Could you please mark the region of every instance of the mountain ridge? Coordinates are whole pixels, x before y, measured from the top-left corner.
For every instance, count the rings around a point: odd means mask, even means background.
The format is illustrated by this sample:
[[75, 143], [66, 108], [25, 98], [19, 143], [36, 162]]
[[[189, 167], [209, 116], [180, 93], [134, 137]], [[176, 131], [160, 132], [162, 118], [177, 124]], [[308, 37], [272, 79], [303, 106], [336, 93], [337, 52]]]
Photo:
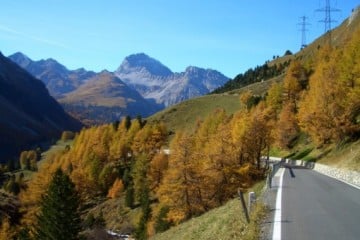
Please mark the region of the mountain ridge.
[[52, 96], [56, 98], [60, 97], [65, 94], [74, 90], [79, 86], [83, 84], [87, 79], [95, 75], [96, 73], [92, 71], [88, 71], [83, 68], [81, 68], [74, 70], [68, 70], [65, 66], [61, 64], [53, 58], [43, 59], [36, 61], [33, 60], [21, 52], [17, 52], [17, 53], [10, 55], [9, 58], [10, 59], [21, 67], [26, 70], [35, 77], [43, 81]]
[[118, 68], [117, 71], [121, 71], [122, 72], [127, 73], [131, 72], [131, 68], [134, 68], [143, 69], [153, 75], [164, 76], [164, 77], [173, 74], [173, 72], [167, 67], [159, 61], [151, 57], [144, 53], [135, 53], [137, 54], [132, 54], [126, 57], [125, 58], [122, 63]]
[[[122, 82], [130, 87], [132, 91], [136, 90], [139, 94], [134, 102], [143, 103], [144, 107], [140, 107], [136, 104], [131, 105], [141, 112], [136, 113], [127, 106], [121, 111], [124, 113], [128, 112], [132, 115], [141, 115], [146, 117], [152, 114], [156, 111], [185, 100], [206, 94], [226, 82], [229, 79], [216, 70], [199, 68], [194, 66], [187, 67], [184, 72], [177, 73], [172, 71], [158, 60], [151, 57], [144, 53], [139, 53], [126, 56], [121, 65], [116, 69], [114, 73], [108, 72], [121, 79]], [[90, 105], [98, 107], [108, 112], [107, 106], [101, 106], [92, 102], [92, 104], [79, 104], [72, 101], [66, 101], [66, 99], [78, 99], [78, 101], [84, 103], [88, 98], [84, 99], [76, 98], [74, 95], [84, 91], [84, 86], [91, 87], [86, 83], [91, 79], [96, 78], [97, 75], [101, 74], [81, 68], [74, 70], [70, 70], [55, 60], [51, 58], [34, 61], [23, 53], [18, 52], [9, 56], [12, 61], [16, 63], [36, 77], [44, 82], [51, 95], [61, 102], [67, 111], [69, 111], [74, 115], [75, 111], [80, 111], [80, 119], [85, 120], [83, 116], [87, 110], [85, 106], [91, 107]], [[95, 115], [91, 115], [93, 119], [87, 119], [95, 122], [100, 123]], [[103, 122], [115, 121], [112, 117]], [[99, 94], [97, 99], [104, 98]], [[105, 94], [105, 90], [97, 93]], [[124, 94], [131, 91], [128, 89]], [[109, 87], [110, 86], [103, 85], [103, 87]], [[95, 112], [101, 113], [97, 109]], [[80, 105], [82, 110], [78, 109]], [[147, 103], [142, 99], [146, 99]]]
[[35, 78], [9, 59], [4, 56], [0, 53], [0, 110], [1, 116], [0, 123], [0, 158], [15, 154], [18, 150], [26, 145], [40, 141], [47, 140], [58, 137], [62, 131], [67, 130], [75, 131], [80, 129], [82, 125], [65, 113], [63, 109], [49, 93], [43, 82]]
[[144, 116], [148, 116], [157, 112], [159, 108], [145, 100], [138, 92], [130, 88], [122, 81], [112, 73], [107, 71], [103, 71], [88, 79], [85, 83], [75, 90], [66, 94], [57, 100], [64, 106], [66, 110], [74, 115], [77, 113], [79, 118], [83, 121], [88, 121], [87, 117], [91, 115], [92, 122], [96, 124], [100, 124], [104, 122], [109, 122], [118, 120], [124, 116], [136, 117], [141, 112]]
[[[63, 65], [51, 58], [34, 61], [24, 54], [18, 52], [8, 57], [13, 61], [39, 79], [46, 85], [50, 92], [62, 105], [66, 111], [87, 125], [106, 123], [112, 122], [120, 119], [128, 115], [132, 117], [139, 115], [146, 117], [154, 113], [160, 109], [156, 104], [146, 101], [140, 94], [129, 88], [111, 72], [104, 70], [98, 73], [81, 68], [74, 70], [69, 70]], [[123, 94], [122, 99], [117, 95], [111, 96], [110, 92], [114, 93], [117, 91]], [[122, 83], [115, 84], [115, 78]], [[96, 80], [101, 81], [96, 84]]]
[[[135, 89], [146, 99], [152, 99], [157, 103], [166, 107], [188, 99], [206, 94], [212, 91], [230, 79], [216, 70], [208, 69], [192, 66], [187, 67], [184, 72], [173, 72], [158, 61], [145, 54], [140, 53], [128, 56], [117, 69], [115, 72], [116, 75], [131, 87]], [[161, 71], [153, 71], [149, 63], [155, 64], [155, 69], [164, 69]], [[141, 63], [146, 61], [147, 65], [142, 65], [139, 69], [139, 63]]]

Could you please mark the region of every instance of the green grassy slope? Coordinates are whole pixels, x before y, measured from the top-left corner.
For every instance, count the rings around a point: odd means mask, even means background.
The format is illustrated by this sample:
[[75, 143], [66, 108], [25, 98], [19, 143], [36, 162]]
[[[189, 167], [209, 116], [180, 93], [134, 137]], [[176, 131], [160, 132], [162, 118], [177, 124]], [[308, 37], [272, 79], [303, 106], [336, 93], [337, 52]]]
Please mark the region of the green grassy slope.
[[215, 110], [220, 108], [224, 109], [228, 114], [232, 114], [236, 112], [240, 109], [240, 95], [246, 91], [251, 91], [255, 95], [264, 95], [266, 92], [273, 83], [282, 81], [283, 75], [269, 80], [253, 84], [240, 89], [237, 89], [227, 93], [206, 95], [201, 97], [188, 100], [168, 108], [155, 114], [147, 119], [150, 122], [162, 121], [166, 124], [169, 130], [175, 132], [178, 130], [183, 130], [192, 131], [197, 120], [201, 120], [210, 114], [212, 114]]
[[208, 95], [194, 99], [188, 100], [159, 112], [152, 116], [148, 118], [149, 122], [161, 121], [166, 124], [170, 131], [175, 131], [180, 129], [185, 130], [192, 130], [195, 124], [198, 119], [204, 119], [208, 114], [212, 113], [215, 109], [222, 108], [226, 110], [227, 112], [232, 113], [236, 111], [240, 108], [240, 103], [239, 96], [236, 94], [226, 95], [220, 94], [218, 95]]

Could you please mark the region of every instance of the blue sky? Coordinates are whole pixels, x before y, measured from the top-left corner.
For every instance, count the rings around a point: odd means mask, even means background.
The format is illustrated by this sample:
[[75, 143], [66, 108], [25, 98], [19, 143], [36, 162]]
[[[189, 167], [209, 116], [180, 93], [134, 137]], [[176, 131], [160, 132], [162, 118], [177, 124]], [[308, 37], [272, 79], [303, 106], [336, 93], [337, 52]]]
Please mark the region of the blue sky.
[[[317, 22], [324, 18], [324, 13], [314, 11], [325, 6], [325, 0], [172, 0], [15, 0], [0, 0], [0, 51], [7, 56], [20, 50], [34, 60], [54, 58], [70, 69], [84, 67], [89, 70], [99, 71], [103, 69], [114, 71], [126, 56], [135, 53], [143, 52], [160, 61], [173, 71], [180, 72], [190, 65], [215, 69], [232, 78], [237, 74], [263, 63], [276, 55], [283, 55], [287, 48], [293, 52], [298, 51], [301, 44], [300, 20], [300, 16], [307, 15], [309, 24], [307, 35], [308, 43], [324, 33], [324, 24]], [[332, 14], [332, 18], [337, 21], [334, 26], [339, 24], [350, 15], [352, 9], [360, 4], [359, 0], [331, 0], [332, 7], [342, 10]]]

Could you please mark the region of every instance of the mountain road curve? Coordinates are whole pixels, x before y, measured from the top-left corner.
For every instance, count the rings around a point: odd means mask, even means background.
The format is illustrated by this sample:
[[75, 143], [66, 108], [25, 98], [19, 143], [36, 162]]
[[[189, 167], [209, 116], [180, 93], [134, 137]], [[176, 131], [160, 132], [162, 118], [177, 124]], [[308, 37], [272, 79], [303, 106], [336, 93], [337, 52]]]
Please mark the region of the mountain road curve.
[[284, 169], [280, 169], [281, 178], [278, 189], [276, 209], [277, 213], [275, 213], [273, 240], [277, 239], [290, 240], [324, 239], [329, 240], [351, 240], [360, 239], [360, 189], [354, 187], [337, 180], [305, 168], [295, 167], [287, 167]]

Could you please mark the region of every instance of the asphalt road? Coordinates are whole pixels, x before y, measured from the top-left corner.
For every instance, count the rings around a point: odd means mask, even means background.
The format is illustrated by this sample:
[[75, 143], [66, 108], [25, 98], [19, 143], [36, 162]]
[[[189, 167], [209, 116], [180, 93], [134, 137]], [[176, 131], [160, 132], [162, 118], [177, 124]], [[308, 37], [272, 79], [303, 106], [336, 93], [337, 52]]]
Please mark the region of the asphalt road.
[[330, 240], [360, 240], [360, 190], [329, 177], [323, 175], [311, 170], [291, 168], [285, 170], [283, 178], [282, 192], [281, 235], [281, 240], [319, 240], [323, 239]]

